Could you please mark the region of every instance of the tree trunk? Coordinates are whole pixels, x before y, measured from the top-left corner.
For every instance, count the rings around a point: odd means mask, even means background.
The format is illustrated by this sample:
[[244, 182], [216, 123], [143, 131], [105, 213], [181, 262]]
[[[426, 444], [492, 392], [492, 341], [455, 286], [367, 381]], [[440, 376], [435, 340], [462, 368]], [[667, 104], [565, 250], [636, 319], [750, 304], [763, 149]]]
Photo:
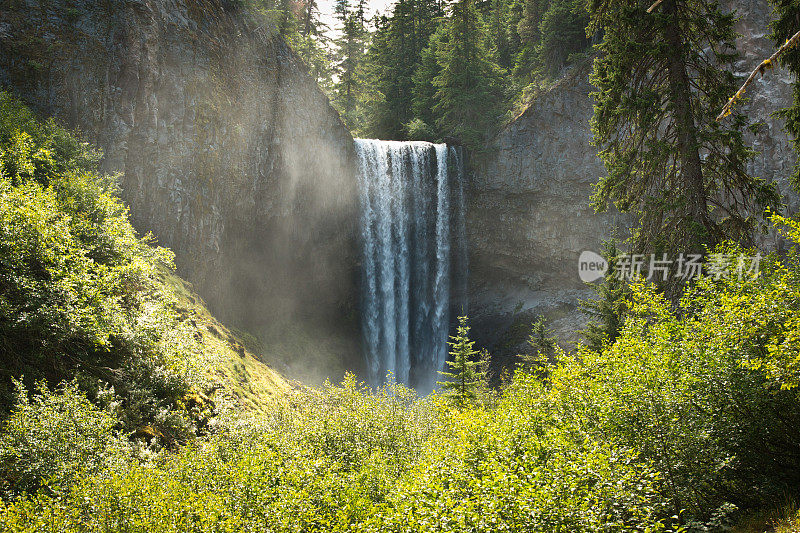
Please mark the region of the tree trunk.
[[665, 0], [662, 5], [663, 12], [670, 17], [664, 37], [671, 50], [668, 66], [669, 93], [674, 112], [674, 117], [678, 138], [678, 161], [683, 184], [686, 203], [686, 216], [691, 220], [703, 226], [711, 236], [715, 232], [709, 216], [696, 128], [692, 106], [689, 77], [686, 70], [687, 55], [678, 22], [676, 0]]

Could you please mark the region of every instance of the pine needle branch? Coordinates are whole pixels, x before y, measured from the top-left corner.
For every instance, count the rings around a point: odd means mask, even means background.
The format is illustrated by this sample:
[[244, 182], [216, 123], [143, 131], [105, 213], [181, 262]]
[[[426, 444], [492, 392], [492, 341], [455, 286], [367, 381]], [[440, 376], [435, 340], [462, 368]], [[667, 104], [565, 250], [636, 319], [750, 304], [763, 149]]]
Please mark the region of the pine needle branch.
[[734, 104], [738, 100], [742, 97], [747, 87], [754, 81], [757, 74], [761, 74], [763, 76], [766, 70], [774, 67], [776, 60], [784, 53], [793, 47], [800, 43], [800, 30], [784, 43], [780, 48], [767, 59], [761, 62], [753, 71], [738, 91], [729, 99], [716, 119], [718, 122], [730, 115]]

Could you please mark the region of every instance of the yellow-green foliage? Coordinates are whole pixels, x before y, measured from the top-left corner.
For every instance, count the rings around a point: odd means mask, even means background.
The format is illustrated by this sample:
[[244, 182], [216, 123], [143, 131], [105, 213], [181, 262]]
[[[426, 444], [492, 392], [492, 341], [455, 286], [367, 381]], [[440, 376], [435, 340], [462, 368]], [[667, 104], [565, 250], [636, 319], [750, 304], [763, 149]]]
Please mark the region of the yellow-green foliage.
[[[615, 441], [636, 450], [639, 456], [652, 462], [661, 475], [659, 490], [672, 500], [672, 510], [721, 524], [741, 508], [763, 505], [798, 487], [800, 480], [800, 447], [794, 432], [800, 421], [800, 399], [794, 386], [797, 374], [796, 359], [800, 322], [796, 318], [800, 301], [797, 259], [793, 253], [784, 263], [770, 257], [761, 262], [760, 274], [717, 279], [707, 276], [686, 292], [677, 309], [651, 286], [635, 284], [625, 327], [617, 342], [601, 353], [582, 348], [575, 359], [568, 359], [552, 372], [553, 390], [561, 396], [561, 406], [603, 441]], [[741, 250], [729, 246], [716, 252], [736, 258]]]
[[[94, 155], [54, 125], [35, 122], [24, 108], [0, 94], [2, 177], [0, 181], [0, 353], [14, 375], [24, 371], [54, 379], [75, 376], [75, 382], [52, 391], [43, 386], [33, 401], [22, 391], [0, 431], [0, 531], [186, 532], [290, 531], [495, 532], [723, 531], [742, 510], [771, 505], [800, 488], [800, 365], [800, 265], [795, 251], [785, 259], [766, 258], [758, 274], [698, 280], [676, 305], [644, 283], [631, 286], [624, 327], [614, 343], [568, 355], [556, 349], [557, 362], [531, 373], [521, 369], [499, 397], [485, 395], [456, 408], [437, 394], [422, 398], [396, 384], [373, 392], [349, 375], [340, 386], [305, 389], [293, 386], [258, 363], [256, 342], [232, 334], [211, 317], [189, 287], [169, 273], [169, 254], [136, 237], [110, 180], [93, 173]], [[239, 402], [219, 397], [216, 409], [199, 388], [207, 379], [222, 381]], [[132, 434], [174, 445], [169, 449], [121, 443]], [[715, 253], [736, 256], [741, 250], [724, 246]], [[789, 223], [792, 238], [800, 237], [800, 224]], [[200, 351], [210, 356], [202, 372]], [[263, 402], [282, 394], [285, 401]]]
[[39, 122], [27, 108], [6, 93], [0, 91], [0, 358], [3, 362], [3, 377], [0, 383], [0, 411], [7, 411], [12, 399], [11, 377], [23, 377], [28, 384], [42, 378], [53, 384], [74, 378], [93, 400], [99, 391], [113, 385], [120, 400], [119, 424], [130, 432], [145, 424], [156, 424], [168, 442], [184, 440], [193, 432], [191, 419], [178, 402], [190, 388], [204, 386], [202, 354], [190, 328], [176, 313], [173, 289], [161, 279], [161, 272], [172, 267], [172, 252], [152, 245], [148, 237], [139, 238], [128, 220], [127, 209], [117, 195], [116, 178], [97, 173], [100, 153], [51, 121]]
[[[42, 488], [49, 494], [68, 488], [78, 475], [91, 475], [99, 473], [126, 455], [126, 445], [114, 431], [118, 422], [112, 410], [113, 405], [107, 404], [103, 408], [93, 405], [79, 389], [75, 382], [63, 384], [58, 390], [50, 391], [44, 383], [38, 383], [35, 398], [29, 399], [28, 392], [22, 384], [17, 382], [17, 401], [0, 434], [0, 496], [11, 497], [24, 491], [32, 492]], [[103, 396], [109, 399], [111, 391], [103, 391]]]
[[569, 420], [556, 417], [545, 388], [533, 378], [522, 373], [495, 410], [480, 409], [452, 410], [441, 397], [419, 398], [405, 388], [393, 386], [371, 393], [349, 376], [341, 386], [298, 392], [292, 405], [276, 406], [269, 415], [248, 419], [223, 417], [213, 438], [184, 447], [180, 452], [80, 480], [67, 498], [32, 496], [7, 505], [0, 513], [0, 528], [10, 531], [33, 531], [47, 520], [49, 529], [63, 531], [398, 531], [660, 531], [663, 505], [653, 489], [657, 475], [626, 449], [596, 441]]
[[[83, 216], [65, 216], [59, 183], [36, 178], [35, 162], [17, 182], [5, 179], [4, 228], [13, 246], [3, 258], [30, 294], [53, 294], [57, 314], [38, 319], [74, 335], [94, 351], [75, 351], [76, 343], [60, 344], [32, 326], [26, 328], [68, 357], [79, 357], [83, 384], [96, 361], [122, 346], [134, 351], [124, 394], [111, 394], [122, 427], [141, 429], [140, 434], [186, 445], [156, 452], [144, 447], [114, 448], [88, 438], [87, 428], [106, 419], [81, 398], [69, 402], [85, 421], [74, 440], [96, 460], [79, 461], [63, 450], [73, 441], [63, 436], [69, 419], [52, 415], [51, 402], [16, 403], [31, 427], [18, 416], [2, 430], [3, 451], [21, 467], [11, 470], [9, 496], [0, 509], [0, 531], [211, 531], [573, 532], [721, 530], [729, 526], [739, 510], [767, 505], [800, 487], [800, 448], [795, 433], [800, 424], [796, 361], [800, 272], [796, 257], [763, 260], [760, 274], [726, 279], [705, 278], [689, 289], [677, 307], [644, 283], [631, 288], [626, 323], [615, 342], [599, 351], [580, 348], [575, 357], [556, 350], [558, 362], [532, 374], [520, 369], [501, 396], [454, 408], [441, 396], [420, 397], [398, 385], [371, 392], [350, 375], [341, 386], [296, 390], [255, 363], [253, 340], [243, 343], [210, 316], [190, 288], [141, 255], [123, 263], [114, 262], [115, 233], [74, 230]], [[206, 412], [207, 399], [186, 386], [179, 356], [199, 349], [214, 356], [215, 379], [225, 380], [240, 403], [218, 402], [218, 417]], [[53, 419], [61, 434], [50, 447], [35, 421]], [[113, 277], [140, 260], [145, 278]], [[278, 390], [287, 400], [269, 403], [258, 400]], [[99, 401], [108, 389], [85, 387]], [[75, 255], [74, 269], [60, 262], [63, 255]], [[240, 405], [260, 406], [255, 413], [244, 415]], [[76, 278], [55, 291], [53, 281]], [[722, 247], [717, 253], [736, 255], [739, 249]], [[186, 438], [203, 424], [201, 439]], [[50, 268], [45, 278], [30, 264]], [[187, 351], [184, 332], [194, 339]]]

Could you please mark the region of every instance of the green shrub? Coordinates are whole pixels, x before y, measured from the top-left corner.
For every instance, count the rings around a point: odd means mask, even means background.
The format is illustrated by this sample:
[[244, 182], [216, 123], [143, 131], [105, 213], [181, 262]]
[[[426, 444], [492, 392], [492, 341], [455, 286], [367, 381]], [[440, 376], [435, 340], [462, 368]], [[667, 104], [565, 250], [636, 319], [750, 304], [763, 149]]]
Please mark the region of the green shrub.
[[[548, 343], [541, 323], [537, 343], [551, 351], [530, 370], [519, 369], [510, 386], [489, 401], [462, 402], [456, 409], [441, 396], [421, 397], [394, 383], [373, 391], [349, 374], [340, 386], [298, 390], [266, 415], [244, 418], [234, 409], [224, 409], [202, 438], [181, 398], [199, 383], [200, 358], [189, 327], [178, 319], [159, 273], [172, 255], [137, 237], [117, 196], [114, 178], [96, 174], [94, 152], [51, 123], [38, 123], [25, 108], [0, 92], [0, 357], [10, 374], [68, 382], [51, 391], [42, 381], [32, 397], [20, 382], [0, 436], [0, 531], [200, 532], [239, 531], [545, 532], [718, 531], [727, 529], [738, 510], [767, 505], [800, 488], [800, 362], [800, 263], [795, 250], [784, 259], [766, 258], [758, 275], [703, 278], [689, 288], [677, 306], [647, 284], [636, 284], [610, 299], [626, 312], [624, 324], [613, 342], [599, 341], [570, 355]], [[119, 436], [135, 432], [175, 446], [128, 445]], [[776, 218], [789, 227], [789, 237], [800, 241], [800, 223]], [[729, 245], [715, 251], [715, 257], [737, 257], [742, 251]]]
[[451, 409], [445, 400], [434, 396], [421, 400], [406, 389], [394, 385], [373, 393], [350, 377], [342, 385], [298, 393], [294, 406], [283, 406], [266, 418], [222, 417], [217, 434], [204, 443], [195, 442], [174, 453], [161, 453], [154, 462], [82, 480], [65, 499], [34, 497], [19, 500], [0, 512], [0, 526], [12, 531], [30, 530], [46, 516], [51, 528], [68, 531], [366, 531], [424, 532], [443, 531], [661, 531], [665, 504], [656, 490], [657, 473], [624, 448], [595, 440], [568, 418], [559, 418], [545, 386], [522, 371], [495, 409]]
[[0, 385], [0, 412], [7, 410], [13, 400], [10, 377], [24, 376], [28, 385], [42, 378], [53, 384], [74, 378], [92, 396], [97, 386], [113, 385], [121, 402], [120, 416], [124, 427], [130, 432], [145, 424], [155, 425], [167, 443], [186, 441], [194, 431], [178, 400], [193, 386], [202, 386], [200, 355], [189, 328], [181, 322], [173, 307], [174, 297], [162, 280], [163, 270], [172, 268], [173, 253], [151, 245], [150, 237], [139, 238], [129, 221], [127, 209], [119, 198], [116, 177], [97, 174], [100, 153], [51, 121], [39, 122], [28, 109], [5, 93], [0, 92], [0, 342], [0, 360], [4, 360], [4, 377]]
[[631, 452], [593, 439], [568, 419], [556, 417], [548, 391], [535, 376], [519, 371], [497, 408], [490, 410], [447, 410], [442, 413], [444, 426], [414, 469], [402, 478], [400, 488], [393, 492], [374, 520], [380, 531], [524, 531], [528, 532], [581, 531], [663, 531], [659, 518], [663, 513], [664, 503], [655, 489], [657, 474], [645, 464], [639, 463]]
[[123, 460], [127, 447], [114, 431], [117, 421], [111, 412], [94, 406], [78, 388], [75, 382], [62, 384], [58, 389], [50, 391], [44, 383], [39, 383], [32, 400], [23, 384], [17, 381], [17, 400], [10, 416], [3, 424], [0, 436], [0, 491], [7, 496], [17, 495], [25, 491], [32, 492], [44, 487], [54, 491], [62, 491], [80, 476], [94, 475], [109, 467], [110, 463]]
[[[704, 278], [686, 294], [677, 310], [651, 286], [634, 285], [630, 312], [622, 333], [614, 344], [600, 353], [582, 348], [576, 360], [568, 360], [552, 373], [553, 393], [559, 396], [561, 408], [604, 442], [615, 442], [637, 452], [641, 460], [651, 462], [660, 474], [659, 490], [671, 500], [674, 514], [685, 512], [704, 521], [720, 514], [722, 508], [760, 506], [800, 486], [800, 446], [793, 430], [800, 424], [800, 402], [796, 390], [783, 389], [752, 361], [780, 351], [780, 346], [794, 351], [794, 344], [785, 342], [796, 334], [792, 316], [800, 302], [795, 296], [797, 285], [783, 265], [775, 261], [766, 261], [759, 276], [723, 279]], [[723, 251], [735, 256], [735, 248]]]

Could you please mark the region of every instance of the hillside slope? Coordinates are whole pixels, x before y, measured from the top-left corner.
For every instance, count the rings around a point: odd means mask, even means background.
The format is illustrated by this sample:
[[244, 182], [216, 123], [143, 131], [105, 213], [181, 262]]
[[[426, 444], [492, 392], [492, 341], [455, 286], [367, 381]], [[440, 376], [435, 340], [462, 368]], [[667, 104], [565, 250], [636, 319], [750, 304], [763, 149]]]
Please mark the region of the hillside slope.
[[242, 331], [228, 328], [213, 316], [200, 296], [195, 293], [193, 286], [173, 273], [163, 272], [162, 278], [166, 284], [172, 288], [176, 297], [175, 310], [191, 328], [193, 337], [198, 340], [202, 352], [212, 359], [213, 364], [206, 369], [211, 382], [209, 386], [209, 391], [224, 390], [237, 400], [237, 404], [245, 411], [263, 411], [278, 401], [282, 401], [287, 392], [301, 388], [301, 384], [288, 379], [265, 364], [264, 350], [260, 342], [252, 336]]
[[139, 236], [130, 224], [128, 209], [119, 198], [116, 178], [96, 171], [102, 153], [51, 120], [43, 122], [9, 93], [0, 92], [0, 361], [0, 419], [23, 390], [69, 386], [80, 388], [97, 405], [113, 406], [117, 428], [131, 436], [158, 437], [166, 446], [186, 441], [201, 433], [216, 410], [216, 399], [234, 400], [240, 409], [260, 410], [278, 400], [295, 386], [261, 362], [258, 343], [231, 332], [211, 315], [190, 285], [173, 274], [173, 253], [155, 245], [151, 235]]

